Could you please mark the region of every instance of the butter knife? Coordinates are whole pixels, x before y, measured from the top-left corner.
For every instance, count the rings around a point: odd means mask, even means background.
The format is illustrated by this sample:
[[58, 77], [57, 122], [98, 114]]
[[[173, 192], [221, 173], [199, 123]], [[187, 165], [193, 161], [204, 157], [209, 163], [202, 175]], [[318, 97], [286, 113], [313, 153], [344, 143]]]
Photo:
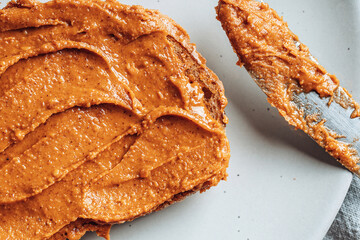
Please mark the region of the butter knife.
[[288, 26], [278, 14], [265, 3], [252, 0], [220, 0], [217, 9], [217, 17], [226, 33], [239, 59], [238, 65], [244, 66], [254, 80], [267, 96], [270, 104], [278, 109], [280, 114], [293, 126], [304, 131], [331, 155], [352, 172], [360, 176], [359, 158], [360, 144], [360, 108], [346, 89], [341, 87], [337, 78], [326, 71], [311, 54], [306, 46], [300, 42], [297, 36], [289, 30]]

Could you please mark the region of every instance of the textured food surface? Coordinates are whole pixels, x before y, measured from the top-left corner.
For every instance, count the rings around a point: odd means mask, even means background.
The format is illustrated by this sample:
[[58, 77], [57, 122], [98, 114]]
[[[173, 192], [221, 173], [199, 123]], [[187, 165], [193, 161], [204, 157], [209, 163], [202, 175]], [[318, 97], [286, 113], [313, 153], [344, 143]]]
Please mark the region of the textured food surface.
[[226, 170], [229, 158], [229, 147], [224, 127], [227, 122], [224, 110], [227, 103], [222, 85], [214, 73], [205, 66], [205, 60], [199, 55], [183, 29], [170, 19], [154, 10], [148, 10], [138, 6], [127, 6], [114, 1], [57, 0], [45, 4], [29, 0], [20, 0], [8, 4], [0, 13], [0, 239], [79, 239], [87, 231], [97, 231], [98, 235], [108, 238], [111, 224], [124, 222], [160, 209], [183, 198], [194, 191], [205, 190], [226, 178]]
[[220, 0], [217, 9], [218, 18], [239, 58], [238, 64], [245, 67], [268, 97], [268, 102], [278, 109], [281, 115], [292, 125], [308, 134], [322, 147], [346, 167], [353, 172], [359, 173], [358, 154], [351, 144], [341, 141], [342, 136], [327, 128], [324, 124], [325, 120], [315, 113], [306, 115], [304, 110], [305, 106], [301, 108], [295, 103], [293, 95], [305, 92], [315, 91], [321, 97], [329, 97], [328, 107], [333, 101], [345, 109], [352, 108], [351, 118], [359, 117], [360, 107], [346, 90], [339, 91], [339, 81], [336, 77], [325, 70], [310, 53], [309, 49], [299, 41], [298, 37], [288, 28], [287, 24], [268, 4], [252, 0]]

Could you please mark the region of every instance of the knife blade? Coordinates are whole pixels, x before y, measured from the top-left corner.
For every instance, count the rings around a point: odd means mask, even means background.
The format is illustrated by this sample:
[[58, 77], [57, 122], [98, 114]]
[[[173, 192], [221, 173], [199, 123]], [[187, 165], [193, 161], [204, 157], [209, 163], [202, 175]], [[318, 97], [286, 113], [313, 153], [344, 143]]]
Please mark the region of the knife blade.
[[252, 0], [220, 0], [216, 9], [218, 18], [239, 58], [238, 64], [245, 67], [253, 79], [266, 95], [270, 104], [278, 109], [280, 114], [293, 126], [304, 131], [331, 155], [352, 172], [360, 176], [359, 158], [360, 148], [360, 108], [348, 91], [339, 85], [339, 80], [324, 69], [311, 54], [307, 47], [299, 41], [298, 37], [291, 31], [281, 17], [265, 3]]

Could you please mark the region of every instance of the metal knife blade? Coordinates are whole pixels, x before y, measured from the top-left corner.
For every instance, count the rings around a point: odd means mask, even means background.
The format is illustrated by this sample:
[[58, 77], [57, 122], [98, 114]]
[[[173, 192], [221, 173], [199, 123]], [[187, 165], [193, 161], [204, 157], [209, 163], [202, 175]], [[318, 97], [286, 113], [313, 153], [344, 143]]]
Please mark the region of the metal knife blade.
[[[312, 91], [308, 93], [302, 92], [294, 92], [289, 96], [299, 112], [303, 112], [302, 118], [306, 123], [308, 129], [300, 128], [316, 141], [318, 144], [326, 149], [325, 144], [316, 139], [308, 132], [311, 132], [317, 124], [323, 124], [326, 131], [330, 134], [338, 137], [338, 144], [342, 144], [346, 145], [350, 152], [350, 160], [356, 162], [356, 165], [359, 166], [360, 138], [360, 117], [351, 118], [352, 113], [356, 110], [355, 107], [349, 106], [345, 107], [336, 102], [332, 102], [329, 106], [329, 102], [332, 101], [331, 97], [326, 97], [320, 98], [317, 92]], [[350, 95], [340, 86], [335, 90], [335, 94], [344, 98], [349, 102], [353, 102], [354, 101]], [[347, 164], [343, 163], [341, 158], [326, 150], [332, 155], [341, 163], [360, 178], [360, 171], [357, 167], [351, 166], [347, 166]], [[250, 74], [255, 82], [261, 87], [261, 80], [252, 74]], [[306, 118], [315, 116], [312, 122], [306, 121]], [[294, 123], [290, 125], [297, 127]]]
[[[218, 18], [228, 36], [233, 47], [239, 58], [240, 64], [244, 66], [256, 83], [264, 92], [268, 96], [268, 100], [290, 124], [304, 131], [329, 153], [347, 168], [360, 177], [359, 163], [360, 143], [360, 129], [359, 106], [345, 89], [340, 86], [336, 86], [326, 83], [332, 76], [323, 69], [307, 49], [288, 28], [286, 23], [267, 5], [253, 0], [220, 0], [217, 9]], [[306, 89], [306, 79], [292, 77], [288, 72], [292, 71], [294, 67], [291, 62], [292, 58], [296, 59], [296, 69], [313, 75], [313, 69], [306, 69], [312, 64], [323, 73], [324, 84], [322, 88], [323, 92], [318, 91], [320, 88]], [[281, 43], [285, 49], [290, 45], [287, 55], [275, 51], [283, 51]], [[302, 55], [298, 58], [296, 49], [301, 53], [308, 53], [305, 59]], [[275, 65], [281, 66], [280, 71]], [[324, 91], [330, 93], [324, 95]], [[259, 67], [263, 65], [264, 69]], [[272, 41], [268, 40], [272, 37]]]

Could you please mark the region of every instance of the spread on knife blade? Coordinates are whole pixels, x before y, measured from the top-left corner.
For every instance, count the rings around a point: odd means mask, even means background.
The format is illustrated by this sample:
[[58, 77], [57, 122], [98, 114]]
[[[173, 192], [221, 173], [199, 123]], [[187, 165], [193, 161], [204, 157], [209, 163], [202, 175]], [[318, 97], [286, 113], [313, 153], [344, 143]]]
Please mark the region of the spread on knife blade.
[[357, 151], [352, 147], [352, 143], [346, 143], [342, 141], [343, 136], [334, 132], [325, 126], [326, 119], [320, 119], [318, 114], [305, 114], [306, 106], [298, 107], [293, 96], [303, 93], [316, 92], [320, 98], [329, 97], [328, 106], [335, 102], [345, 109], [349, 108], [353, 109], [351, 118], [359, 118], [359, 106], [345, 89], [339, 87], [339, 81], [335, 76], [330, 74], [313, 58], [305, 44], [300, 43], [297, 36], [289, 30], [288, 26], [278, 14], [265, 3], [252, 0], [220, 0], [217, 9], [217, 17], [226, 33], [239, 59], [238, 65], [244, 66], [268, 97], [268, 102], [278, 109], [281, 115], [292, 125], [306, 133], [351, 171], [359, 174], [359, 160]]

